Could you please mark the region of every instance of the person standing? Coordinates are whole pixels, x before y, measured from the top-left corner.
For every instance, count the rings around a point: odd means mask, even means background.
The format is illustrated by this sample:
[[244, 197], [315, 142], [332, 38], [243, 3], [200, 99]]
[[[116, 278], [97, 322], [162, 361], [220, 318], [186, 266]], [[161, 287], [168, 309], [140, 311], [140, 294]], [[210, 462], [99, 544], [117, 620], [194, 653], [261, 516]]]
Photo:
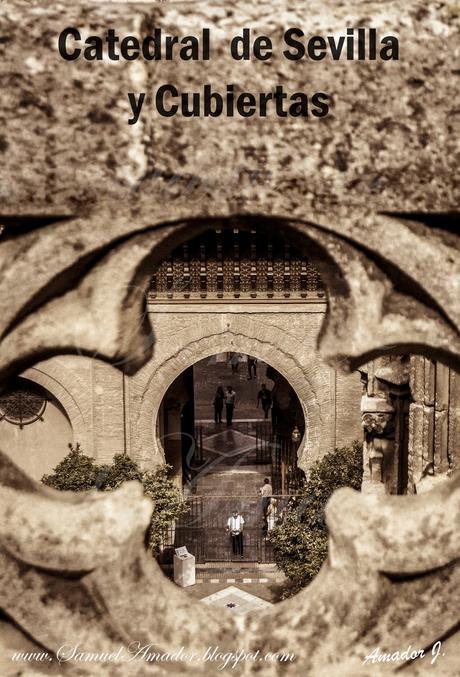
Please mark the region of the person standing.
[[266, 384], [262, 384], [261, 389], [258, 394], [257, 407], [259, 406], [259, 403], [261, 403], [264, 412], [264, 416], [267, 420], [268, 416], [268, 413], [270, 409], [272, 402], [271, 391], [267, 389]]
[[215, 423], [222, 423], [222, 414], [224, 403], [225, 398], [225, 394], [222, 386], [219, 386], [216, 391], [213, 402], [214, 410], [214, 417]]
[[227, 386], [227, 390], [225, 395], [226, 415], [226, 420], [227, 426], [232, 426], [233, 416], [236, 400], [236, 393], [231, 386]]
[[272, 497], [268, 506], [266, 515], [267, 523], [267, 532], [271, 531], [275, 525], [276, 520], [277, 516], [277, 499]]
[[259, 490], [259, 493], [262, 497], [262, 510], [264, 518], [266, 517], [267, 508], [268, 508], [273, 491], [272, 486], [270, 482], [270, 479], [266, 477], [262, 486]]
[[244, 519], [236, 508], [228, 519], [227, 522], [226, 532], [230, 533], [232, 541], [232, 552], [235, 556], [239, 555], [243, 559], [243, 535]]
[[248, 380], [252, 380], [253, 375], [255, 379], [257, 376], [257, 359], [249, 355], [247, 356], [248, 376]]
[[240, 359], [240, 353], [234, 352], [231, 356], [230, 361], [232, 372], [233, 373], [237, 373], [238, 371]]

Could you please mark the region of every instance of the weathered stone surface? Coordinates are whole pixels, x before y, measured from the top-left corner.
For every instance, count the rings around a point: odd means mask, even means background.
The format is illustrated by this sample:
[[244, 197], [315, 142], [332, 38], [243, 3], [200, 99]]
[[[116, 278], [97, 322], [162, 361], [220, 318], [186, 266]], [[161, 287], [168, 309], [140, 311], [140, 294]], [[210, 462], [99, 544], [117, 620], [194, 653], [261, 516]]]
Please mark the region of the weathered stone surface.
[[419, 356], [411, 356], [411, 382], [412, 402], [410, 406], [411, 436], [411, 452], [409, 458], [412, 491], [420, 493], [435, 484], [437, 480], [433, 475], [444, 477], [457, 468], [459, 448], [456, 436], [456, 423], [459, 413], [459, 401], [455, 386], [457, 374], [448, 367]]
[[[429, 646], [457, 625], [459, 598], [459, 555], [460, 478], [449, 480], [429, 495], [407, 499], [358, 495], [350, 490], [340, 490], [331, 500], [326, 514], [331, 535], [330, 558], [313, 584], [294, 598], [258, 616], [249, 617], [244, 627], [235, 627], [232, 616], [225, 617], [194, 603], [163, 577], [157, 565], [146, 555], [142, 542], [150, 508], [148, 499], [139, 502], [140, 487], [133, 483], [112, 494], [69, 497], [32, 482], [2, 456], [2, 495], [8, 494], [13, 506], [9, 524], [27, 532], [20, 547], [12, 550], [7, 530], [1, 533], [2, 585], [2, 609], [44, 648], [54, 653], [73, 636], [87, 649], [97, 646], [113, 652], [133, 641], [150, 642], [153, 638], [158, 649], [165, 650], [183, 645], [200, 653], [210, 645], [232, 648], [238, 646], [269, 651], [288, 650], [296, 654], [296, 663], [284, 665], [286, 674], [323, 675], [326, 666], [328, 674], [359, 675], [392, 674], [398, 663], [363, 666], [363, 660], [377, 646], [384, 653]], [[64, 664], [69, 674], [145, 674], [164, 674], [162, 666], [136, 661], [131, 664]], [[34, 538], [36, 520], [47, 519], [59, 510], [69, 510], [70, 520], [40, 527], [43, 548], [32, 556], [23, 542]], [[20, 519], [14, 503], [24, 501], [25, 494], [34, 509]], [[246, 663], [235, 674], [258, 674], [257, 664]], [[215, 674], [215, 666], [200, 664], [197, 674]], [[264, 675], [278, 675], [276, 664], [264, 666]], [[52, 561], [63, 545], [65, 561]], [[179, 672], [186, 675], [193, 667], [181, 662]], [[111, 527], [110, 520], [116, 515], [121, 532]], [[106, 538], [113, 547], [103, 548]], [[51, 538], [43, 540], [48, 527]], [[102, 542], [96, 553], [94, 542]], [[404, 626], [404, 647], [400, 642]], [[59, 624], [52, 622], [58, 613]]]
[[[193, 202], [214, 202], [214, 213], [221, 197], [230, 211], [249, 211], [281, 214], [324, 204], [371, 205], [380, 210], [445, 210], [456, 206], [455, 174], [458, 166], [454, 134], [455, 114], [452, 97], [457, 85], [451, 46], [458, 42], [458, 16], [451, 2], [441, 5], [413, 0], [403, 6], [395, 1], [384, 3], [354, 1], [341, 6], [316, 0], [307, 6], [299, 2], [231, 3], [152, 3], [128, 4], [128, 10], [120, 3], [10, 2], [2, 3], [2, 32], [8, 34], [6, 59], [2, 60], [2, 88], [8, 92], [2, 136], [3, 140], [2, 180], [4, 208], [15, 214], [20, 203], [24, 214], [53, 210], [58, 214], [71, 213], [100, 199], [100, 183], [108, 196], [128, 199], [133, 187], [150, 196], [167, 195], [171, 176], [177, 179], [172, 193], [197, 185]], [[295, 118], [281, 120], [273, 115], [263, 118], [161, 118], [146, 110], [137, 125], [128, 126], [128, 91], [151, 93], [156, 86], [172, 81], [180, 91], [198, 91], [205, 81], [224, 91], [226, 83], [237, 83], [241, 91], [265, 92], [282, 82], [287, 91], [329, 91], [333, 97], [332, 113], [322, 120]], [[57, 34], [69, 24], [79, 26], [84, 34], [103, 34], [109, 25], [122, 34], [144, 34], [154, 25], [171, 34], [199, 34], [205, 25], [212, 31], [213, 58], [208, 62], [178, 61], [155, 64], [143, 62], [65, 62], [56, 51]], [[401, 60], [393, 62], [368, 61], [351, 64], [345, 60], [303, 61], [293, 63], [282, 57], [282, 34], [290, 25], [302, 28], [307, 35], [344, 33], [348, 26], [375, 26], [384, 34], [397, 34], [401, 45]], [[229, 59], [228, 42], [242, 26], [250, 26], [255, 33], [269, 35], [274, 43], [274, 57], [266, 62], [252, 60], [250, 65]], [[28, 35], [28, 54], [24, 57], [24, 33]]]
[[[237, 631], [232, 618], [222, 619], [217, 612], [195, 604], [181, 593], [163, 574], [144, 546], [144, 535], [150, 519], [152, 503], [142, 495], [142, 487], [135, 481], [109, 494], [86, 492], [80, 495], [55, 491], [33, 482], [0, 452], [0, 503], [2, 511], [2, 530], [0, 536], [0, 569], [1, 609], [29, 636], [42, 647], [54, 653], [62, 646], [77, 642], [88, 650], [113, 652], [133, 642], [151, 643], [172, 650], [184, 645], [189, 650], [204, 649], [212, 640], [229, 647], [236, 643]], [[144, 674], [146, 664], [133, 664], [80, 665], [78, 674], [117, 674], [132, 667], [132, 674]], [[163, 674], [163, 667], [154, 665], [152, 674]], [[195, 621], [201, 626], [200, 634], [195, 632]]]
[[[0, 382], [51, 355], [62, 353], [97, 354], [129, 373], [139, 371], [154, 349], [154, 331], [143, 314], [147, 270], [178, 244], [215, 223], [282, 230], [314, 257], [327, 285], [329, 309], [318, 343], [322, 356], [335, 366], [353, 370], [378, 355], [412, 351], [460, 368], [460, 240], [451, 221], [436, 213], [455, 209], [458, 185], [452, 95], [457, 85], [451, 45], [458, 42], [458, 14], [451, 4], [354, 2], [332, 7], [316, 0], [306, 8], [302, 3], [198, 3], [129, 4], [4, 2], [0, 11], [5, 39], [0, 77], [5, 97], [1, 135], [2, 214], [22, 218], [23, 233], [8, 218], [0, 246], [2, 289], [0, 308]], [[193, 603], [164, 578], [142, 545], [148, 507], [133, 484], [109, 496], [68, 498], [38, 487], [3, 458], [0, 479], [1, 610], [33, 641], [53, 652], [72, 635], [88, 646], [114, 649], [130, 640], [155, 641], [161, 648], [246, 647], [292, 651], [298, 658], [285, 674], [358, 676], [394, 673], [399, 664], [363, 665], [363, 658], [376, 647], [387, 653], [403, 649], [400, 637], [419, 649], [449, 635], [446, 650], [458, 653], [460, 488], [458, 475], [424, 496], [394, 498], [338, 493], [329, 504], [330, 558], [313, 584], [294, 598], [237, 627], [232, 620]], [[241, 88], [264, 92], [281, 79], [287, 88], [329, 88], [335, 95], [334, 115], [320, 122], [221, 119], [213, 126], [200, 119], [143, 120], [128, 128], [126, 91], [148, 90], [171, 77], [181, 89], [197, 88], [205, 79], [238, 82]], [[405, 56], [398, 64], [318, 64], [291, 68], [277, 56], [269, 65], [254, 63], [247, 69], [223, 56], [230, 35], [243, 25], [279, 37], [287, 20], [311, 33], [338, 32], [365, 20], [399, 35]], [[109, 26], [138, 35], [154, 24], [172, 32], [195, 32], [206, 24], [215, 33], [216, 59], [209, 64], [162, 64], [161, 71], [133, 64], [64, 63], [58, 58], [54, 43], [60, 30], [71, 22], [97, 33]], [[409, 470], [415, 478], [429, 458], [427, 440], [434, 439], [436, 389], [431, 370], [416, 371], [419, 396], [411, 412], [411, 425], [420, 432], [419, 448]], [[68, 665], [69, 674], [126, 674], [126, 666]], [[449, 455], [458, 450], [459, 409], [450, 411]], [[164, 674], [163, 666], [135, 664], [133, 674]], [[441, 674], [454, 677], [459, 665], [448, 654]], [[405, 667], [406, 674], [422, 674], [429, 664]], [[200, 665], [195, 674], [215, 674], [215, 665]], [[449, 392], [458, 392], [458, 376], [450, 372]], [[264, 665], [264, 676], [279, 674], [279, 665]], [[256, 675], [259, 666], [247, 663], [240, 672]], [[444, 412], [445, 396], [439, 399], [438, 422]], [[436, 448], [446, 448], [442, 430]], [[30, 51], [24, 55], [24, 34]], [[25, 218], [40, 214], [44, 221]]]
[[[152, 265], [174, 246], [204, 228], [207, 224], [190, 222], [173, 226], [152, 227], [154, 216], [148, 205], [131, 205], [135, 215], [126, 206], [117, 211], [117, 205], [88, 217], [42, 227], [38, 239], [33, 231], [20, 238], [5, 239], [0, 245], [4, 294], [1, 306], [1, 325], [0, 373], [4, 379], [14, 369], [18, 371], [54, 353], [74, 352], [77, 348], [84, 354], [98, 354], [103, 358], [120, 363], [125, 371], [135, 371], [149, 356], [153, 339], [147, 322], [138, 323], [143, 311], [144, 293]], [[381, 253], [377, 245], [364, 251], [356, 235], [352, 246], [347, 231], [347, 223], [357, 229], [359, 221], [363, 240], [372, 230], [398, 227], [403, 238], [408, 228], [405, 221], [375, 215], [371, 218], [356, 214], [351, 220], [338, 220], [332, 211], [326, 220], [338, 222], [336, 226], [325, 227], [325, 214], [315, 225], [278, 221], [274, 223], [296, 241], [302, 241], [316, 262], [328, 287], [329, 312], [321, 334], [319, 347], [322, 356], [335, 366], [353, 370], [376, 353], [414, 349], [424, 351], [428, 345], [432, 356], [449, 362], [458, 369], [460, 348], [458, 331], [459, 315], [457, 287], [460, 276], [460, 248], [457, 237], [451, 235], [449, 247], [440, 249], [436, 231], [429, 238], [425, 228], [410, 230], [415, 235], [407, 249], [402, 247], [391, 262], [375, 264]], [[443, 266], [435, 284], [416, 270], [411, 274], [414, 258], [428, 264], [428, 256]], [[273, 220], [266, 220], [266, 228], [274, 227]], [[247, 218], [243, 215], [237, 220], [244, 226]], [[112, 227], [106, 231], [102, 224], [108, 222]], [[23, 294], [26, 279], [28, 298]], [[31, 281], [30, 270], [37, 271]], [[60, 243], [57, 255], [56, 242]]]

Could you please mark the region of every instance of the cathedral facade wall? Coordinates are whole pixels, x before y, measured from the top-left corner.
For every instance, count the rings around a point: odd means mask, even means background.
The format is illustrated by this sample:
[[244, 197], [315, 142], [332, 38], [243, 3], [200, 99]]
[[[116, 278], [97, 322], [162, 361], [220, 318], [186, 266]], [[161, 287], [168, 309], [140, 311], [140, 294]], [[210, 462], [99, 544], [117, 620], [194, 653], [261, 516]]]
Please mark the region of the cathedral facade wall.
[[[165, 460], [158, 417], [162, 400], [169, 386], [182, 371], [201, 359], [219, 352], [234, 351], [251, 354], [268, 363], [287, 379], [298, 395], [306, 421], [306, 433], [299, 449], [299, 464], [306, 469], [317, 459], [338, 446], [349, 444], [362, 436], [359, 405], [361, 390], [359, 374], [345, 375], [337, 372], [321, 359], [316, 350], [317, 336], [325, 316], [326, 302], [297, 304], [155, 304], [148, 309], [155, 337], [153, 357], [133, 376], [124, 375], [119, 369], [101, 360], [82, 356], [59, 356], [40, 363], [23, 375], [51, 388], [68, 415], [74, 443], [80, 442], [85, 452], [101, 462], [110, 461], [114, 454], [126, 451], [147, 468]], [[63, 443], [61, 458], [68, 452]]]

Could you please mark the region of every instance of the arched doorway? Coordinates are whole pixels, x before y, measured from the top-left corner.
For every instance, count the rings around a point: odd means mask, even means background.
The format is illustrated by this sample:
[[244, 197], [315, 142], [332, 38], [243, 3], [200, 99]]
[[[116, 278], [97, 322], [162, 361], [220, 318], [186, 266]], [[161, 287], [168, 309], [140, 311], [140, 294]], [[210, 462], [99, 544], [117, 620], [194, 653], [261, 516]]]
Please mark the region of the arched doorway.
[[[272, 550], [266, 534], [282, 516], [283, 510], [302, 482], [303, 473], [298, 466], [297, 454], [306, 429], [302, 406], [295, 391], [286, 378], [270, 365], [255, 356], [235, 351], [224, 351], [210, 356], [185, 369], [173, 382], [165, 393], [159, 412], [158, 430], [166, 461], [171, 467], [172, 475], [188, 496], [190, 511], [176, 526], [171, 538], [176, 546], [185, 544], [200, 562], [225, 561], [236, 557], [248, 561], [272, 561]], [[244, 518], [244, 546], [242, 554], [233, 552], [231, 538], [227, 531], [228, 521], [235, 509]]]
[[208, 223], [206, 229], [197, 230], [196, 224], [189, 224], [192, 237], [187, 240], [185, 231], [170, 233], [163, 243], [162, 258], [151, 264], [145, 310], [155, 332], [155, 348], [152, 357], [134, 377], [132, 392], [136, 394], [130, 410], [131, 430], [130, 451], [144, 467], [152, 467], [164, 460], [164, 451], [159, 441], [164, 433], [158, 413], [166, 391], [184, 370], [200, 360], [222, 352], [235, 351], [257, 356], [270, 364], [288, 380], [298, 394], [308, 425], [299, 450], [299, 464], [306, 471], [326, 453], [333, 452], [338, 442], [348, 444], [362, 435], [359, 407], [362, 388], [358, 372], [347, 376], [337, 372], [321, 358], [317, 350], [317, 343], [326, 315], [328, 300], [319, 270], [313, 262], [314, 248], [311, 256], [306, 246], [300, 246], [291, 228], [273, 228], [273, 224], [243, 218], [237, 221]]

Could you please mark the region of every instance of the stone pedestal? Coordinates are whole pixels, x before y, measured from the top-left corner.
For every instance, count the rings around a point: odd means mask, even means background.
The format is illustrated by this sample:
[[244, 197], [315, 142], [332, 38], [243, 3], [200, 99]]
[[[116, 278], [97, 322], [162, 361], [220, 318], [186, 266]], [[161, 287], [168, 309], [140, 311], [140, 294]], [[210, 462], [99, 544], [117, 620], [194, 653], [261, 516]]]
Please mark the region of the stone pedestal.
[[174, 582], [181, 587], [187, 587], [195, 584], [195, 557], [189, 553], [186, 555], [178, 556], [174, 554]]

